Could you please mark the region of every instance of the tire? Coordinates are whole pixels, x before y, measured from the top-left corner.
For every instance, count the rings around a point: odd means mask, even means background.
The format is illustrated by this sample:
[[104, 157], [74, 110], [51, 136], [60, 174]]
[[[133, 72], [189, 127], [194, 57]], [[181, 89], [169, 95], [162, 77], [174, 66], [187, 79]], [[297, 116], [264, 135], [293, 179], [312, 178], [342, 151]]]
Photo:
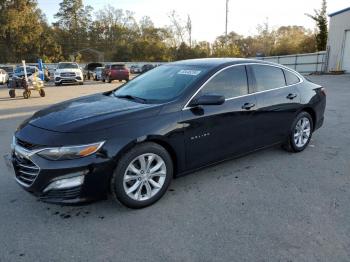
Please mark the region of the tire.
[[44, 96], [46, 95], [44, 89], [40, 89], [39, 91], [39, 95], [42, 97], [46, 97]]
[[79, 82], [79, 85], [84, 85], [84, 82]]
[[16, 97], [15, 90], [9, 90], [9, 95], [11, 98], [15, 98]]
[[129, 78], [128, 78], [124, 80], [127, 82], [129, 82]]
[[102, 82], [105, 83], [105, 79], [103, 77]]
[[109, 76], [106, 81], [109, 83], [113, 82], [112, 81]]
[[29, 91], [24, 91], [23, 93], [23, 97], [24, 99], [28, 99], [30, 96], [30, 95]]
[[293, 122], [291, 129], [289, 133], [287, 141], [283, 144], [284, 149], [290, 152], [297, 153], [303, 151], [308, 145], [311, 139], [313, 131], [313, 120], [310, 114], [304, 111], [300, 112], [302, 113], [299, 113]]
[[119, 82], [122, 82], [122, 80], [119, 80]]
[[[127, 207], [136, 209], [145, 207], [151, 205], [160, 199], [165, 193], [172, 180], [173, 174], [173, 165], [172, 160], [168, 152], [161, 146], [152, 142], [147, 142], [136, 146], [123, 155], [118, 162], [117, 166], [112, 176], [110, 184], [111, 192], [115, 200], [119, 201]], [[141, 166], [140, 158], [145, 160], [145, 169], [150, 157], [154, 157], [150, 162], [151, 168], [147, 169], [157, 168], [153, 173], [161, 174], [163, 175], [153, 177], [153, 179], [146, 176], [152, 175], [152, 173], [144, 173]], [[134, 163], [134, 170], [140, 171], [139, 173], [131, 172], [128, 166]], [[128, 177], [129, 181], [123, 181], [126, 176]], [[128, 195], [127, 190], [132, 190]], [[138, 183], [139, 186], [134, 187]], [[155, 167], [159, 164], [158, 168]]]
[[61, 86], [61, 83], [55, 83], [55, 86]]

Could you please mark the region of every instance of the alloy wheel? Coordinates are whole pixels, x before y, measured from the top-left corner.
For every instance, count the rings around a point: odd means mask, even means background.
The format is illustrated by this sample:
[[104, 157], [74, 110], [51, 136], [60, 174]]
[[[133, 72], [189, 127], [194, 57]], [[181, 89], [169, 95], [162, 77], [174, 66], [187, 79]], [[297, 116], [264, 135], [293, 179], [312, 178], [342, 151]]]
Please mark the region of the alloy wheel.
[[166, 179], [167, 171], [165, 162], [159, 155], [152, 153], [147, 153], [139, 156], [133, 159], [128, 166], [124, 174], [123, 181], [123, 185], [125, 192], [128, 196], [134, 200], [140, 201], [144, 201], [149, 199], [156, 195], [162, 188], [164, 184]]
[[305, 146], [307, 144], [311, 134], [311, 125], [310, 121], [307, 117], [303, 117], [299, 119], [295, 127], [294, 132], [294, 142], [297, 147], [301, 148]]

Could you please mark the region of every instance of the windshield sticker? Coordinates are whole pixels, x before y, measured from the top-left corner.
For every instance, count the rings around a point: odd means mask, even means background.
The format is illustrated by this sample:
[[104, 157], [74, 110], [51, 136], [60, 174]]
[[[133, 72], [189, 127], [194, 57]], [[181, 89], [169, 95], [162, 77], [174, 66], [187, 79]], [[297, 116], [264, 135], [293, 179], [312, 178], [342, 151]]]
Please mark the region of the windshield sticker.
[[180, 70], [178, 73], [178, 74], [187, 75], [197, 76], [198, 75], [202, 72], [198, 70]]

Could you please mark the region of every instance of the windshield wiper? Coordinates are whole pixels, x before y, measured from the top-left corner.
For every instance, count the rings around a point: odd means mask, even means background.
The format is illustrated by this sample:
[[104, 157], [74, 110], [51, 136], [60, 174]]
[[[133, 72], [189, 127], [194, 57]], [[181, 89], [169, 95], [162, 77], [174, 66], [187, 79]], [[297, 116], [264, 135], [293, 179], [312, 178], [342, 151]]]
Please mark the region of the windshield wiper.
[[131, 95], [116, 95], [114, 92], [113, 95], [118, 98], [125, 98], [131, 100], [138, 101], [144, 103], [145, 103], [149, 100], [146, 99]]

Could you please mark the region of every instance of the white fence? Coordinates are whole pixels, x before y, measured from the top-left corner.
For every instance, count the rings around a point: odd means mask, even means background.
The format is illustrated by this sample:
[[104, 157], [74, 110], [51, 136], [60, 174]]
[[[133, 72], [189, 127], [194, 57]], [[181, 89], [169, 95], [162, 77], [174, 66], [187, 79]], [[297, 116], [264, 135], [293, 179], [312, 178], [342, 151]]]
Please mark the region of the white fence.
[[[257, 59], [272, 62], [278, 63], [293, 69], [299, 72], [304, 74], [311, 73], [321, 73], [326, 72], [327, 68], [328, 60], [328, 51], [321, 51], [321, 52], [301, 54], [290, 55], [280, 56], [258, 57], [254, 58]], [[141, 66], [145, 64], [150, 64], [157, 65], [162, 64], [167, 62], [124, 62], [129, 67], [132, 65], [137, 65]], [[50, 70], [54, 70], [57, 66], [56, 62], [51, 64], [45, 64]], [[86, 64], [81, 64], [82, 68]], [[104, 64], [108, 64], [108, 62], [104, 62]]]
[[297, 71], [300, 73], [321, 73], [326, 71], [328, 58], [327, 51], [321, 51], [321, 52], [301, 54], [290, 55], [280, 56], [258, 57], [256, 59], [277, 63], [281, 64]]

